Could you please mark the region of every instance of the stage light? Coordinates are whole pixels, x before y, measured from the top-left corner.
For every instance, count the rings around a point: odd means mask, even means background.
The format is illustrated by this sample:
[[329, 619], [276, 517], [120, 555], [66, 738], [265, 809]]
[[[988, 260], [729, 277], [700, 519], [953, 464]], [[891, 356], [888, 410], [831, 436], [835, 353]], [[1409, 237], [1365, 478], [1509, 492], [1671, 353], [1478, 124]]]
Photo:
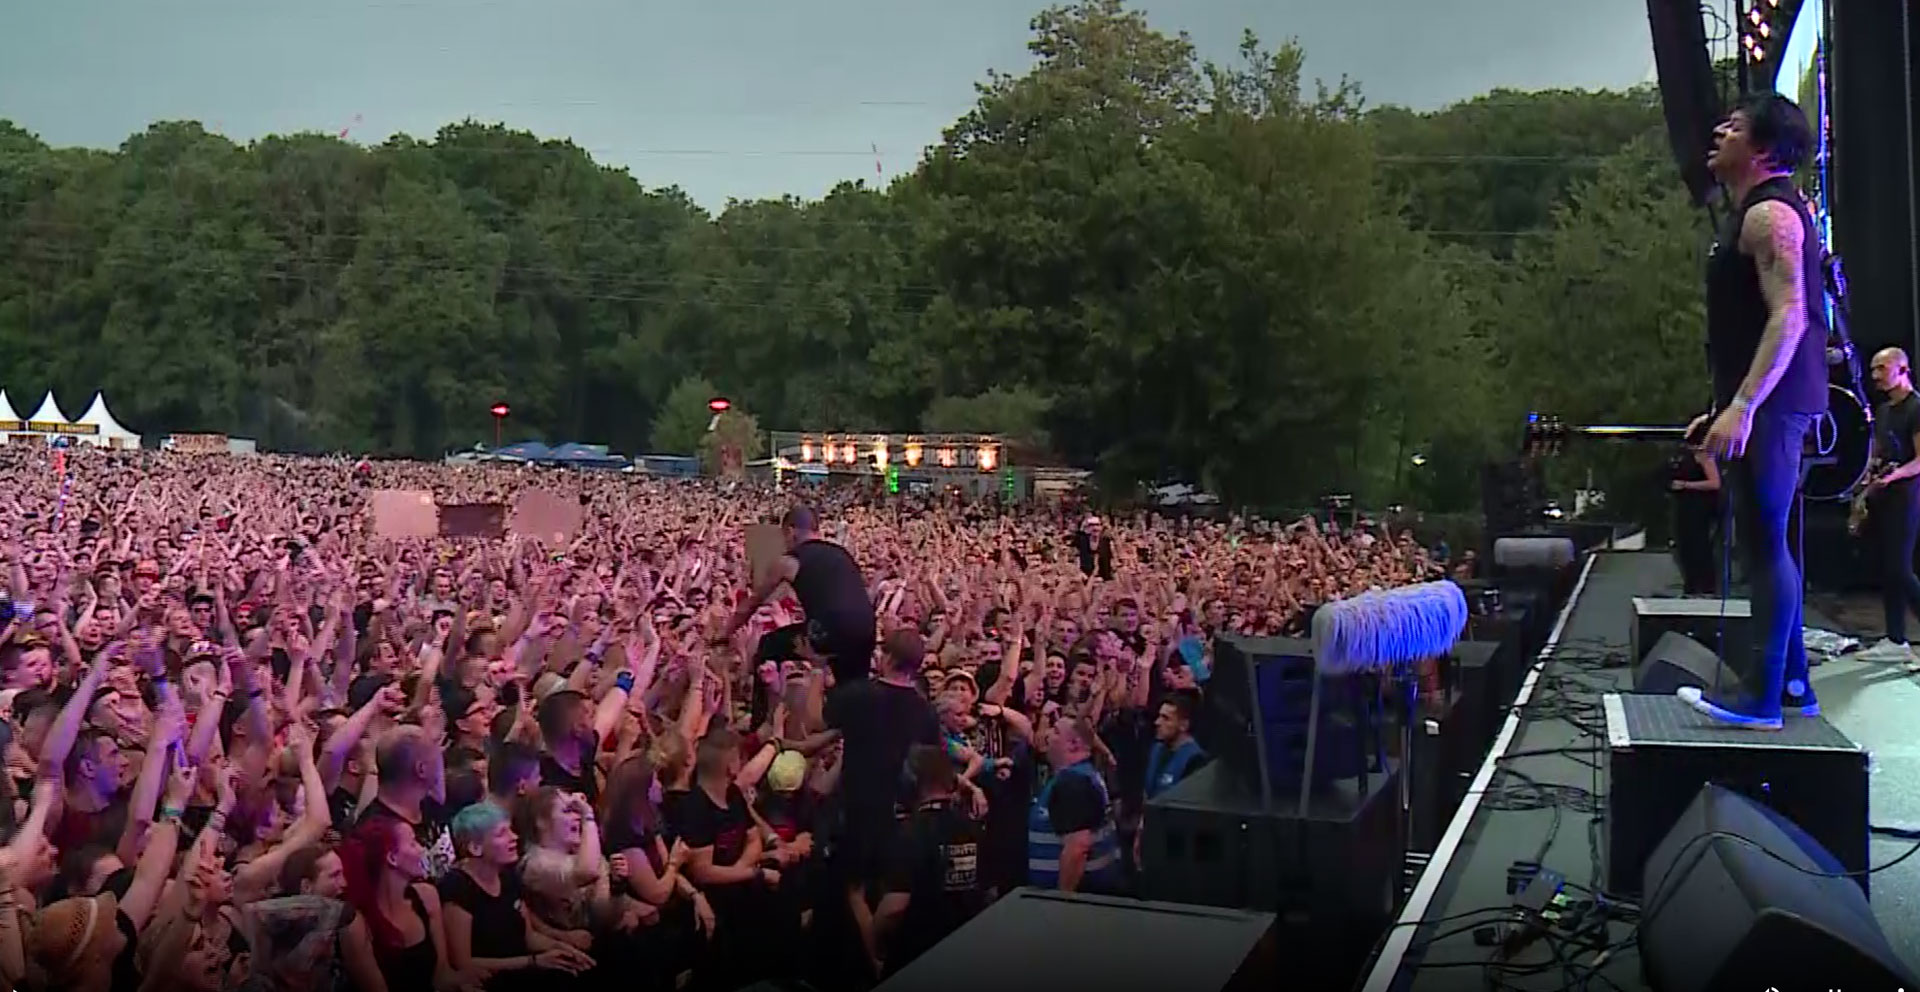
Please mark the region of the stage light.
[[843, 447], [843, 461], [847, 464], [852, 465], [857, 459], [856, 445], [849, 443]]
[[803, 441], [801, 445], [801, 461], [810, 463], [813, 459], [813, 444], [809, 441]]
[[1759, 27], [1759, 33], [1762, 39], [1771, 38], [1771, 23], [1762, 23]]
[[990, 472], [995, 468], [996, 450], [990, 446], [982, 446], [979, 450], [977, 456], [977, 463], [980, 470]]
[[873, 459], [877, 467], [883, 470], [887, 468], [890, 458], [890, 454], [887, 445], [883, 442], [876, 445], [872, 453]]
[[1757, 6], [1749, 10], [1748, 20], [1753, 24], [1757, 26], [1761, 24], [1764, 18], [1762, 11]]
[[918, 467], [921, 461], [922, 455], [922, 449], [920, 445], [911, 443], [905, 446], [905, 457], [907, 464], [911, 467]]
[[710, 410], [715, 413], [719, 413], [727, 411], [731, 405], [730, 400], [723, 397], [716, 397], [711, 399], [708, 404]]

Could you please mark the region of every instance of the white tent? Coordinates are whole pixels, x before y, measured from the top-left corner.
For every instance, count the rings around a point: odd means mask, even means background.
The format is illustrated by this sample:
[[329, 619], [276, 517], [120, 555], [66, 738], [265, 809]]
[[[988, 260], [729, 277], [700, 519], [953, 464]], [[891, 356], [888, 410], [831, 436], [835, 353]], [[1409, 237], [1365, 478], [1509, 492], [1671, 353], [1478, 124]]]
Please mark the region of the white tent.
[[141, 436], [122, 426], [111, 413], [105, 402], [103, 393], [97, 392], [87, 411], [74, 424], [94, 427], [95, 431], [90, 435], [75, 435], [78, 440], [104, 447], [134, 449], [140, 448]]
[[10, 425], [22, 420], [12, 407], [4, 389], [0, 387], [0, 420]]
[[71, 423], [58, 406], [53, 392], [49, 391], [36, 413], [29, 419], [30, 423], [58, 424], [63, 425]]

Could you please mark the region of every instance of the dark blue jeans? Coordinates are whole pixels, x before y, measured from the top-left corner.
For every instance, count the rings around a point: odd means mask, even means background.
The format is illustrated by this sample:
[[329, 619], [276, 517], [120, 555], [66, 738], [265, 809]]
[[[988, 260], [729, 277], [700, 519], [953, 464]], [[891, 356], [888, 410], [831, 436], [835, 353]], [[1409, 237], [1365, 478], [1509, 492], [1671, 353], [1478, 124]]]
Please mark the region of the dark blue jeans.
[[1769, 716], [1778, 713], [1783, 685], [1790, 680], [1806, 680], [1808, 667], [1803, 634], [1803, 588], [1799, 567], [1789, 547], [1789, 528], [1800, 483], [1804, 441], [1815, 415], [1762, 410], [1756, 411], [1744, 456], [1728, 464], [1723, 471], [1746, 576], [1751, 588], [1752, 637], [1749, 657], [1726, 659], [1740, 675], [1752, 703]]

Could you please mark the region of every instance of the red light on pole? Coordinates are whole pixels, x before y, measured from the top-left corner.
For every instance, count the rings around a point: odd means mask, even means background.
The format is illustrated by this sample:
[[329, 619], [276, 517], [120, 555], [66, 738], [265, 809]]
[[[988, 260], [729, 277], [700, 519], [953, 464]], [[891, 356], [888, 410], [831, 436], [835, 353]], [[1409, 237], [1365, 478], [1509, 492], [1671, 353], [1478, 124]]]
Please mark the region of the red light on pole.
[[495, 403], [489, 410], [496, 421], [495, 439], [495, 445], [496, 449], [502, 446], [502, 430], [503, 422], [510, 412], [510, 407], [504, 402]]
[[716, 414], [724, 412], [730, 409], [731, 405], [731, 401], [723, 397], [717, 397], [710, 400], [708, 404], [710, 410]]

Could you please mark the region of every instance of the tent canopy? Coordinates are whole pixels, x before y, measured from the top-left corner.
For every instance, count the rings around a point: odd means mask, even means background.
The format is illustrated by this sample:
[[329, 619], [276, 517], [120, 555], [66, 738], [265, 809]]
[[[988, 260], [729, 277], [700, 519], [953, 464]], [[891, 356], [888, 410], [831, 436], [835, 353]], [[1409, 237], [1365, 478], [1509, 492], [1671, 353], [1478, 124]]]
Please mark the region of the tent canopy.
[[98, 436], [105, 438], [131, 439], [137, 447], [140, 436], [121, 425], [109, 410], [105, 402], [103, 393], [97, 392], [86, 412], [74, 423], [91, 425], [97, 428]]
[[65, 424], [71, 422], [60, 409], [53, 393], [49, 391], [35, 414], [28, 419], [35, 422], [45, 422]]

